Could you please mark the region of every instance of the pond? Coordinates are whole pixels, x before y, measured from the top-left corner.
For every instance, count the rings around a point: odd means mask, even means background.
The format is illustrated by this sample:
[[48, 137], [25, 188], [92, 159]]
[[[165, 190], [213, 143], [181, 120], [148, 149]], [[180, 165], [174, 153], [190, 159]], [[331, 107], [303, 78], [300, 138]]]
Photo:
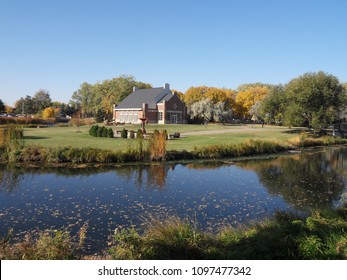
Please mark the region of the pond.
[[53, 169], [37, 168], [12, 168], [4, 166], [0, 167], [0, 236], [4, 236], [11, 227], [17, 236], [22, 236], [25, 232], [40, 229], [58, 229], [65, 226], [75, 234], [84, 223], [88, 222], [87, 250], [92, 253], [104, 248], [116, 228], [132, 226], [141, 229], [150, 217], [164, 219], [169, 216], [176, 216], [189, 219], [203, 230], [212, 232], [230, 224], [234, 226], [269, 217], [277, 210], [291, 210], [304, 214], [312, 209], [333, 208], [346, 201], [347, 147], [330, 147], [323, 149], [314, 149], [270, 159], [249, 160], [237, 163], [207, 163], [136, 165], [111, 168], [91, 168], [79, 169], [57, 168]]

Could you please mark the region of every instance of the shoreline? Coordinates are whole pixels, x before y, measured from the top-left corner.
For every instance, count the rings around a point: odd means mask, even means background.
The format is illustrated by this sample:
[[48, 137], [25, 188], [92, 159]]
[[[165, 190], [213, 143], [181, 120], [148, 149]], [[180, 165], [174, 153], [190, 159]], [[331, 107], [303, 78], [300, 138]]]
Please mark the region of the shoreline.
[[[110, 162], [106, 163], [100, 162], [83, 162], [79, 163], [69, 162], [55, 162], [33, 161], [21, 161], [17, 162], [5, 161], [0, 162], [0, 165], [5, 165], [14, 167], [35, 168], [69, 168], [73, 169], [98, 168], [113, 168], [117, 167], [143, 165], [146, 166], [150, 165], [169, 164], [208, 163], [233, 164], [239, 162], [253, 160], [270, 159], [300, 153], [311, 150], [319, 150], [326, 147], [338, 147], [347, 146], [347, 143], [333, 143], [335, 144], [321, 145], [314, 145], [301, 148], [295, 148], [291, 147], [285, 150], [281, 150], [277, 152], [263, 153], [255, 153], [247, 155], [243, 155], [226, 157], [216, 157], [210, 158], [206, 157], [185, 159], [155, 161], [143, 160], [120, 162]], [[192, 152], [180, 151], [173, 151], [175, 154], [188, 153], [192, 155]], [[99, 150], [102, 152], [106, 152], [109, 150]], [[169, 156], [171, 151], [168, 151]], [[44, 164], [44, 167], [41, 165]]]

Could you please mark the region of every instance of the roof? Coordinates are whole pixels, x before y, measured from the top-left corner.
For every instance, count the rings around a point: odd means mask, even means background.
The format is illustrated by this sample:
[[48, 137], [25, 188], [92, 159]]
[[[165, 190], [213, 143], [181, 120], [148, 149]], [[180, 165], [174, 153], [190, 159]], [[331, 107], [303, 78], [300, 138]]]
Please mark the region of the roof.
[[156, 103], [163, 103], [164, 99], [166, 101], [168, 101], [172, 98], [174, 94], [168, 94], [166, 95]]
[[[127, 97], [120, 102], [116, 108], [116, 109], [137, 108], [142, 108], [143, 103], [149, 104], [154, 103], [162, 102], [163, 100], [170, 99], [173, 95], [174, 94], [170, 94], [162, 87], [157, 87], [159, 88], [142, 89], [138, 89], [133, 92]], [[166, 94], [163, 96], [161, 95]]]

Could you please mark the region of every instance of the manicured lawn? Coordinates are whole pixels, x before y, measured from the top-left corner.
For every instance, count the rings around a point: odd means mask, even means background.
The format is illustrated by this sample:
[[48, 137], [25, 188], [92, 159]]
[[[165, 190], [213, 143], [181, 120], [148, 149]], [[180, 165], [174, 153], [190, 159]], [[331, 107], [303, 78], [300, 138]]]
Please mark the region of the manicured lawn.
[[[168, 141], [168, 150], [183, 150], [192, 151], [194, 147], [218, 144], [224, 144], [239, 143], [249, 139], [257, 139], [268, 140], [285, 141], [296, 136], [295, 130], [284, 127], [278, 127], [266, 126], [262, 128], [259, 126], [246, 125], [240, 126], [226, 126], [209, 124], [207, 127], [200, 125], [149, 125], [145, 128], [150, 132], [156, 129], [161, 130], [166, 129], [168, 133], [181, 132], [182, 138]], [[25, 128], [24, 131], [25, 140], [27, 144], [41, 145], [46, 147], [55, 146], [91, 147], [114, 150], [125, 150], [129, 147], [136, 146], [136, 140], [116, 138], [115, 139], [103, 138], [97, 138], [93, 137], [88, 134], [89, 126], [83, 126], [78, 129], [75, 127], [57, 127], [35, 128]], [[126, 129], [132, 129], [136, 131], [140, 125], [125, 126]], [[113, 130], [121, 130], [124, 126], [117, 126]]]

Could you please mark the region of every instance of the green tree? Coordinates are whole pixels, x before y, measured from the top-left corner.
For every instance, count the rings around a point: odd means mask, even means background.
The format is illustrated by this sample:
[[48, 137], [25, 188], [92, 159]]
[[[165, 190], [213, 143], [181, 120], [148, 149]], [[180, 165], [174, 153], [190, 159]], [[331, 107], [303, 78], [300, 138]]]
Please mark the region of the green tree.
[[23, 97], [16, 101], [15, 104], [15, 113], [20, 114], [34, 114], [36, 113], [35, 109], [34, 102], [31, 96], [27, 95], [26, 96], [24, 99]]
[[282, 85], [271, 86], [269, 93], [261, 100], [256, 114], [267, 123], [274, 124], [282, 124], [283, 120], [283, 115], [286, 105], [285, 87]]
[[69, 103], [76, 111], [81, 111], [82, 115], [82, 117], [86, 117], [97, 111], [96, 109], [94, 108], [100, 106], [96, 103], [100, 104], [100, 99], [97, 103], [98, 100], [96, 100], [92, 85], [85, 82], [84, 82], [77, 91], [74, 92]]
[[124, 75], [109, 80], [105, 80], [97, 83], [93, 85], [84, 82], [78, 90], [74, 92], [69, 103], [74, 108], [81, 111], [83, 117], [92, 116], [96, 116], [100, 113], [107, 118], [111, 118], [114, 105], [116, 105], [126, 97], [133, 91], [133, 87], [142, 88], [148, 88], [152, 85], [141, 82], [136, 81], [133, 76], [128, 76]]
[[1, 113], [5, 112], [6, 108], [5, 105], [1, 99], [0, 100], [0, 113]]
[[51, 98], [50, 97], [49, 91], [42, 89], [40, 89], [40, 90], [36, 92], [33, 98], [32, 97], [34, 113], [38, 113], [42, 111], [46, 108], [51, 106], [52, 102]]
[[306, 126], [315, 130], [320, 131], [330, 125], [339, 118], [340, 113], [346, 106], [346, 89], [335, 76], [320, 71], [316, 73], [306, 73], [303, 75], [290, 81], [286, 87], [286, 108], [284, 114], [284, 120], [287, 125], [294, 126]]

